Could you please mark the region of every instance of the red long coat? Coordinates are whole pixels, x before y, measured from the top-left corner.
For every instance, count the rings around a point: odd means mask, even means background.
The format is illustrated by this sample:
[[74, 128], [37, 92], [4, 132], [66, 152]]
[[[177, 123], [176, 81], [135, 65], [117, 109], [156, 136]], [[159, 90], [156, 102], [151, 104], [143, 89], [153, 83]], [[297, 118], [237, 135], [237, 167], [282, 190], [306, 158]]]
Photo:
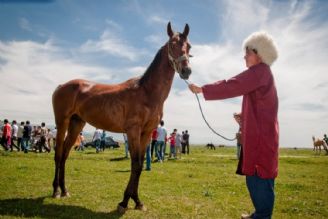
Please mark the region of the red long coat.
[[3, 137], [6, 139], [9, 137], [11, 137], [11, 125], [8, 123], [3, 126], [3, 130], [1, 131], [3, 131], [2, 136]]
[[225, 99], [243, 95], [242, 110], [242, 158], [240, 161], [240, 173], [251, 176], [257, 173], [258, 176], [265, 179], [272, 179], [277, 177], [278, 169], [278, 156], [279, 130], [277, 114], [278, 114], [278, 98], [273, 76], [269, 66], [263, 63], [251, 67], [247, 70], [228, 80], [224, 80], [211, 84], [206, 85], [202, 87], [203, 95], [206, 100], [214, 100]]

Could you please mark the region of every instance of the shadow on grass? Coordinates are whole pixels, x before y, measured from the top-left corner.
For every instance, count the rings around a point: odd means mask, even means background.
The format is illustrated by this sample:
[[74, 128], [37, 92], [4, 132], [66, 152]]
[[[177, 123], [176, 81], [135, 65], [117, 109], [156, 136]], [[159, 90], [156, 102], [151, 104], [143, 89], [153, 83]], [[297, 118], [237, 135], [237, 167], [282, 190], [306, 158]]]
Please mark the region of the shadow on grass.
[[123, 157], [118, 157], [116, 158], [111, 158], [110, 161], [116, 161], [129, 160], [129, 158]]
[[86, 151], [88, 152], [84, 152], [84, 154], [97, 154], [96, 151]]
[[128, 173], [132, 171], [130, 170], [114, 170], [114, 172], [121, 173]]
[[110, 212], [95, 212], [86, 208], [79, 206], [66, 205], [46, 204], [42, 203], [46, 197], [40, 197], [33, 199], [12, 199], [0, 200], [0, 216], [32, 217], [51, 218], [60, 218], [64, 219], [71, 218], [80, 218], [84, 219], [95, 218], [110, 218], [117, 219], [123, 216], [123, 215], [119, 213], [115, 210]]

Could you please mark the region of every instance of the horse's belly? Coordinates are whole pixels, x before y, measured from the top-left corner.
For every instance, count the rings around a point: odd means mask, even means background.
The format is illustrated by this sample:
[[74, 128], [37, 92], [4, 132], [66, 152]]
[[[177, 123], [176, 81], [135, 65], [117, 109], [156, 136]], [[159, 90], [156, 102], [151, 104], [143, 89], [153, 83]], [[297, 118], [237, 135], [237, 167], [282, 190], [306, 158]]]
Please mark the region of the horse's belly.
[[98, 105], [94, 105], [93, 107], [82, 107], [83, 110], [80, 110], [79, 116], [85, 121], [91, 125], [97, 128], [103, 129], [109, 131], [122, 133], [124, 128], [124, 119], [125, 117], [123, 112], [118, 106], [106, 107], [102, 107]]

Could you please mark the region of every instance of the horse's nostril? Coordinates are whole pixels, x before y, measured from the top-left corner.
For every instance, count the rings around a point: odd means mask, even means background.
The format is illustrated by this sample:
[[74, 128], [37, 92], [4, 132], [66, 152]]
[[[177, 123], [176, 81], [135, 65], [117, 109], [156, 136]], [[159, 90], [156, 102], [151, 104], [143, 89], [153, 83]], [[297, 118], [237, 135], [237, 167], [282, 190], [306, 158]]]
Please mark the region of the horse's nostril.
[[182, 69], [180, 76], [182, 79], [188, 79], [191, 73], [191, 68], [187, 67], [186, 67]]
[[185, 74], [187, 74], [189, 76], [190, 75], [192, 71], [191, 68], [187, 67], [185, 68], [184, 68], [182, 72]]

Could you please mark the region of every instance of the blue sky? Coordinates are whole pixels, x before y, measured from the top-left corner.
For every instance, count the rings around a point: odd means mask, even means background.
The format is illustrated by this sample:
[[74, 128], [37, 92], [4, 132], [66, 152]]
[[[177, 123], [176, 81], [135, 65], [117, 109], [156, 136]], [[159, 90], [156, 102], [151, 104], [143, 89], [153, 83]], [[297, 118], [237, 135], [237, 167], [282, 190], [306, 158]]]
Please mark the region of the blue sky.
[[[328, 132], [328, 78], [327, 74], [328, 64], [328, 1], [284, 1], [254, 0], [234, 1], [222, 0], [136, 1], [94, 1], [78, 0], [18, 1], [0, 0], [0, 93], [0, 118], [15, 119], [19, 121], [28, 119], [35, 123], [54, 124], [51, 102], [51, 94], [57, 85], [76, 78], [81, 78], [104, 83], [117, 83], [142, 74], [151, 62], [159, 48], [167, 42], [166, 25], [170, 20], [174, 30], [182, 32], [186, 22], [190, 27], [189, 39], [192, 45], [191, 52], [194, 56], [191, 61], [193, 71], [190, 80], [200, 85], [231, 77], [246, 69], [241, 48], [244, 39], [254, 31], [265, 30], [273, 36], [278, 47], [279, 57], [272, 67], [278, 91], [279, 98], [280, 144], [285, 147], [310, 147], [312, 134], [319, 137]], [[176, 127], [180, 131], [188, 129], [193, 143], [235, 144], [218, 138], [209, 131], [202, 119], [195, 99], [181, 79], [176, 77], [170, 94], [164, 109], [164, 120], [169, 131]], [[241, 98], [207, 102], [200, 98], [207, 118], [216, 130], [231, 138], [238, 127], [232, 117], [233, 112], [239, 112]], [[91, 126], [85, 130], [94, 130]]]

